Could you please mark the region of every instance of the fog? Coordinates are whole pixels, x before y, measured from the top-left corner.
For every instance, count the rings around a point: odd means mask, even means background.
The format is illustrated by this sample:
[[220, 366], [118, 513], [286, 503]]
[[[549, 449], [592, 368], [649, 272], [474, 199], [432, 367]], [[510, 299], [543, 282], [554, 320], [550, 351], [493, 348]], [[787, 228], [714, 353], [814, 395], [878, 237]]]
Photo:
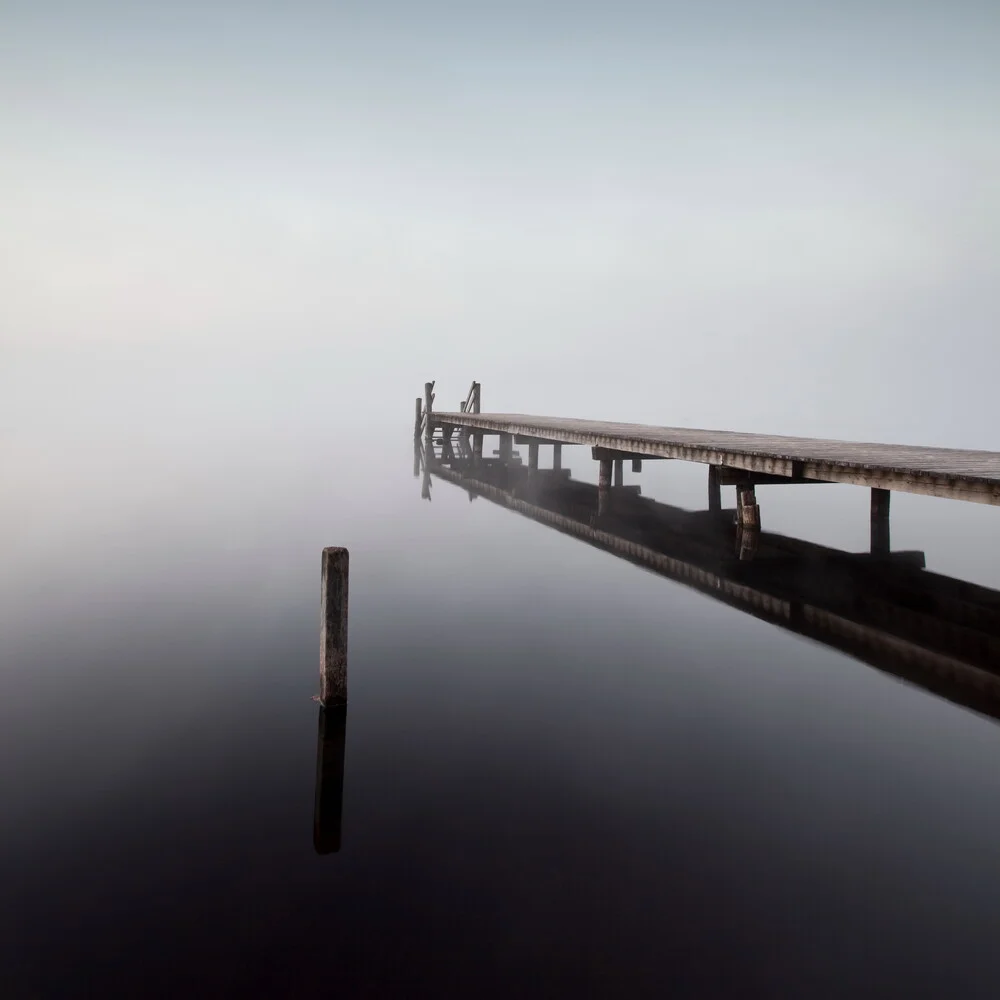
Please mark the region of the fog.
[[8, 7], [2, 15], [0, 205], [0, 407], [6, 458], [83, 431], [181, 446], [179, 428], [194, 422], [203, 434], [353, 423], [407, 429], [413, 398], [429, 378], [457, 401], [474, 377], [484, 384], [484, 408], [927, 444], [1000, 448], [991, 389], [996, 365], [1000, 234], [997, 20], [993, 4], [752, 5], [571, 4], [176, 4], [167, 9], [110, 3], [43, 3]]

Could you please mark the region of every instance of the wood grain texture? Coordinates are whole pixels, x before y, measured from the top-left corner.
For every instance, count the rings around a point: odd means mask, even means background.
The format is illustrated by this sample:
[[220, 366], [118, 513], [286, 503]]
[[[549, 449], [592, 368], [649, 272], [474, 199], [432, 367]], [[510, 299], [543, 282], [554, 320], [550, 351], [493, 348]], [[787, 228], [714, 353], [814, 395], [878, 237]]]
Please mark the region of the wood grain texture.
[[854, 484], [873, 488], [953, 498], [1000, 506], [1000, 453], [995, 452], [833, 440], [587, 420], [519, 414], [436, 413], [434, 420], [487, 432], [520, 435], [551, 442], [586, 445], [642, 457], [673, 458], [784, 477]]

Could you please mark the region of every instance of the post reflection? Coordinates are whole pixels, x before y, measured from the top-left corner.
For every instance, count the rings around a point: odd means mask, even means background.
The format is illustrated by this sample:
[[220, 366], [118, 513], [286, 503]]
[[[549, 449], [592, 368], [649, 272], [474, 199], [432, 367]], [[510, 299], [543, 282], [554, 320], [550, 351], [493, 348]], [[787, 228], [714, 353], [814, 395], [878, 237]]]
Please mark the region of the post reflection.
[[319, 709], [313, 839], [316, 852], [322, 855], [340, 852], [341, 841], [346, 733], [346, 705]]

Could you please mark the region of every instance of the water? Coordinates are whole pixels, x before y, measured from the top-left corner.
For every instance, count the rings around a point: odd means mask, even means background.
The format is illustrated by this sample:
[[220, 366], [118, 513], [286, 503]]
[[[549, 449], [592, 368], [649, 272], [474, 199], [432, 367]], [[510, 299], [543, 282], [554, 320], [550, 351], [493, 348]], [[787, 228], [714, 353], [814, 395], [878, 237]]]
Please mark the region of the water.
[[[180, 460], [181, 440], [74, 443], [17, 465], [6, 486], [4, 514], [12, 529], [2, 581], [2, 700], [0, 704], [0, 950], [5, 996], [848, 996], [853, 995], [996, 996], [1000, 978], [991, 957], [1000, 926], [1000, 728], [994, 720], [526, 518], [437, 479], [422, 502], [404, 420], [360, 434], [199, 435], [196, 460]], [[340, 810], [340, 851], [318, 854], [313, 843], [319, 710], [316, 704], [320, 550], [334, 543], [351, 548], [350, 685], [342, 802], [324, 803], [326, 828]], [[924, 551], [929, 570], [1000, 588], [995, 509], [893, 495], [893, 548]], [[855, 553], [868, 547], [868, 493], [847, 486], [759, 490], [765, 528]], [[650, 462], [636, 477], [646, 493], [690, 509], [705, 505], [704, 469]], [[597, 472], [585, 449], [564, 449], [563, 464], [589, 483]]]

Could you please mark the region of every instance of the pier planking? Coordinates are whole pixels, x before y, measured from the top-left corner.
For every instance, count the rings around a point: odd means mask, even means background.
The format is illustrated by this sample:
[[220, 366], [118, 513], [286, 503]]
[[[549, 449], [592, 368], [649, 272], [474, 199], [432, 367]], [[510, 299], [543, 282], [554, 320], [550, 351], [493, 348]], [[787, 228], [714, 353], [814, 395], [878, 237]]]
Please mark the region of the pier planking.
[[865, 487], [957, 499], [1000, 506], [1000, 452], [858, 442], [590, 420], [511, 413], [432, 412], [430, 421], [434, 426], [529, 438], [552, 443], [585, 445], [640, 457], [678, 459], [794, 480], [852, 484]]

